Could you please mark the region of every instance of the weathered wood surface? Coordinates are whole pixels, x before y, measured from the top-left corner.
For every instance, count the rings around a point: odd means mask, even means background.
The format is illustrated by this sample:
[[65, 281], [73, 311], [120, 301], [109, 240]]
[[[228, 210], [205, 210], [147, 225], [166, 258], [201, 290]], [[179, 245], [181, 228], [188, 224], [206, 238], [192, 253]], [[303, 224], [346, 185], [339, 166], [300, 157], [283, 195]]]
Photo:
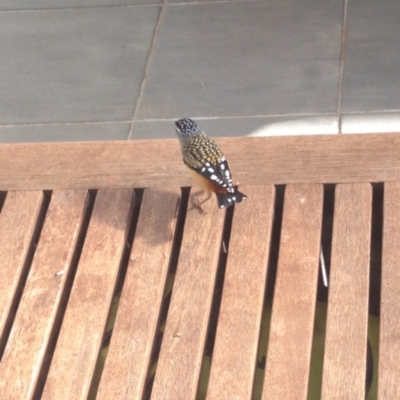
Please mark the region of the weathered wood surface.
[[328, 309], [322, 387], [322, 398], [327, 400], [344, 399], [364, 400], [365, 394], [366, 359], [368, 316], [370, 247], [371, 227], [372, 190], [370, 184], [349, 184], [336, 186], [331, 266], [330, 272]]
[[398, 397], [400, 392], [400, 364], [399, 360], [400, 348], [400, 272], [399, 264], [400, 256], [400, 182], [394, 183], [386, 183], [384, 186], [384, 207], [382, 273], [381, 296], [380, 323], [379, 374], [378, 388], [379, 392], [379, 399], [394, 399]]
[[210, 313], [219, 258], [224, 221], [225, 211], [218, 209], [215, 196], [203, 204], [205, 215], [189, 204], [187, 213], [174, 285], [170, 304], [151, 398], [155, 400], [180, 400], [195, 399], [197, 390]]
[[125, 245], [131, 210], [133, 191], [125, 189], [115, 190], [106, 189], [98, 191], [87, 234], [58, 339], [42, 396], [42, 400], [65, 399], [87, 399], [108, 315], [108, 311], [111, 304], [122, 255]]
[[[0, 364], [0, 392], [5, 399], [34, 399], [34, 393], [42, 366], [45, 360], [46, 351], [63, 294], [71, 265], [78, 235], [86, 205], [87, 191], [60, 191], [53, 194], [46, 217], [38, 246], [29, 273], [24, 290], [3, 357]], [[61, 270], [63, 275], [57, 275]]]
[[[0, 190], [59, 189], [68, 189], [112, 187], [132, 187], [189, 186], [193, 184], [188, 176], [182, 163], [178, 140], [150, 140], [99, 142], [6, 144], [0, 145]], [[400, 134], [372, 134], [370, 135], [318, 135], [312, 136], [217, 138], [216, 140], [226, 154], [233, 172], [235, 181], [248, 185], [304, 183], [377, 182], [400, 180]]]
[[43, 202], [43, 192], [39, 191], [35, 192], [9, 192], [5, 200], [0, 217], [0, 250], [1, 268], [0, 291], [0, 355], [6, 343], [6, 332], [11, 322], [15, 306], [16, 298], [21, 291], [23, 282], [20, 281], [27, 275], [29, 265], [25, 265], [29, 251], [33, 244], [32, 242], [41, 207]]
[[291, 399], [296, 400], [307, 399], [307, 394], [313, 332], [320, 249], [323, 197], [323, 189], [321, 185], [288, 185], [285, 191], [280, 249], [271, 320], [266, 369], [263, 392], [263, 399]]
[[[0, 392], [3, 399], [87, 399], [93, 388], [93, 379], [112, 302], [124, 252], [131, 251], [109, 350], [99, 386], [98, 399], [122, 399], [141, 398], [146, 388], [152, 399], [203, 399], [199, 389], [200, 374], [204, 374], [205, 351], [216, 292], [215, 287], [221, 253], [221, 241], [228, 212], [218, 209], [214, 197], [204, 205], [206, 213], [202, 214], [189, 202], [186, 217], [177, 218], [182, 186], [193, 184], [183, 168], [177, 140], [159, 141], [9, 145], [0, 145], [0, 189], [40, 189], [36, 191], [8, 191], [0, 215]], [[379, 361], [374, 360], [374, 373], [379, 375], [379, 399], [394, 399], [399, 394], [400, 370], [398, 361], [400, 326], [400, 280], [398, 264], [399, 222], [400, 174], [400, 135], [374, 135], [217, 139], [229, 159], [235, 178], [249, 197], [244, 203], [235, 206], [213, 351], [208, 385], [205, 398], [252, 399], [262, 315], [274, 208], [274, 190], [271, 184], [286, 183], [279, 252], [262, 398], [306, 399], [315, 308], [323, 197], [322, 182], [343, 183], [336, 186], [325, 349], [322, 379], [322, 399], [364, 399], [368, 310], [372, 191], [371, 182], [384, 180], [384, 195], [381, 306]], [[135, 198], [132, 187], [145, 187], [132, 249], [127, 249], [126, 242]], [[173, 249], [177, 220], [184, 222], [181, 247]], [[165, 327], [160, 325], [161, 311], [171, 281], [172, 291], [169, 308], [164, 308]], [[47, 197], [41, 189], [74, 188], [69, 191], [53, 190], [47, 211]], [[92, 200], [85, 189], [100, 187], [91, 213]], [[164, 331], [158, 359], [153, 359], [158, 353], [157, 331]], [[171, 272], [171, 254], [178, 258], [176, 272]], [[149, 386], [150, 367], [155, 368], [154, 384]]]
[[145, 385], [155, 338], [172, 249], [176, 222], [176, 214], [180, 196], [180, 190], [146, 189], [143, 196], [139, 218], [119, 306], [109, 351], [106, 360], [98, 393], [96, 400], [123, 399], [139, 399], [143, 397]]
[[252, 398], [253, 385], [261, 319], [263, 307], [269, 252], [270, 239], [274, 205], [274, 197], [275, 191], [273, 186], [244, 186], [242, 189], [249, 199], [235, 209], [234, 218], [229, 245], [229, 250], [220, 309], [210, 377], [207, 393], [207, 399], [223, 400], [248, 399]]

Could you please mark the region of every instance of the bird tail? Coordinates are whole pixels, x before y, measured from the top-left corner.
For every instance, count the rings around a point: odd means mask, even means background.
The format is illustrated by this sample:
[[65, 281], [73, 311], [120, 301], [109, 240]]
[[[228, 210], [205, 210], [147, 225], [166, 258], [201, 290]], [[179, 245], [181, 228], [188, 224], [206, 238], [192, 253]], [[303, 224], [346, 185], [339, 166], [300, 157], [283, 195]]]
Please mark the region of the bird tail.
[[235, 203], [239, 203], [248, 198], [247, 197], [247, 196], [235, 189], [232, 193], [228, 192], [224, 194], [220, 193], [217, 192], [216, 194], [219, 208], [226, 208], [233, 205]]

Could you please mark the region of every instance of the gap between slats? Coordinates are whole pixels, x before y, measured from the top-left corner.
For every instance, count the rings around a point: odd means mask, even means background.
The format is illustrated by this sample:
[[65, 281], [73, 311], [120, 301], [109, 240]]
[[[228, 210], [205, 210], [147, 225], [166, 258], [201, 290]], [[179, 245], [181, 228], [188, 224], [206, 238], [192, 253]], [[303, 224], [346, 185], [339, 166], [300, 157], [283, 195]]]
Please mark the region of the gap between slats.
[[7, 193], [6, 191], [0, 191], [0, 214], [2, 209]]
[[[317, 302], [315, 312], [311, 357], [307, 400], [314, 400], [320, 399], [321, 392], [323, 360], [326, 323], [326, 313], [328, 297], [328, 289], [325, 285], [324, 279], [322, 275], [322, 261], [320, 260], [319, 276], [318, 277]], [[334, 203], [335, 185], [324, 185], [323, 214], [321, 238], [321, 253], [326, 271], [327, 278], [329, 287], [329, 281], [332, 236], [334, 207]]]
[[226, 209], [225, 219], [222, 237], [220, 255], [218, 263], [216, 280], [210, 315], [205, 348], [201, 366], [199, 382], [196, 397], [197, 400], [201, 400], [205, 399], [209, 383], [212, 359], [214, 351], [216, 333], [219, 320], [220, 309], [226, 269], [227, 258], [230, 246], [230, 240], [232, 225], [232, 221], [235, 207], [231, 207]]
[[277, 185], [275, 188], [275, 200], [273, 208], [273, 218], [271, 232], [271, 237], [268, 262], [267, 267], [267, 278], [265, 284], [266, 285], [264, 297], [260, 331], [259, 335], [256, 365], [256, 370], [254, 380], [252, 398], [254, 400], [260, 400], [262, 395], [262, 391], [264, 380], [267, 354], [268, 350], [268, 341], [270, 330], [272, 303], [275, 285], [279, 253], [281, 235], [283, 208], [284, 196], [286, 185]]

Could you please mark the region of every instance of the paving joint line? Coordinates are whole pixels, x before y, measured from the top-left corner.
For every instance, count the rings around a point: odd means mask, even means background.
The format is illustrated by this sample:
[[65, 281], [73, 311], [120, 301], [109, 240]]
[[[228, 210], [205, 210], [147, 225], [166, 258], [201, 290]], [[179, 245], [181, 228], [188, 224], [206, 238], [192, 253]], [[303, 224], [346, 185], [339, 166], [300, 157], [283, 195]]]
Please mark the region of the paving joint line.
[[338, 125], [338, 133], [341, 134], [342, 132], [342, 117], [341, 113], [342, 109], [343, 84], [343, 78], [345, 57], [346, 43], [347, 21], [348, 4], [348, 0], [343, 0], [343, 14], [341, 36], [340, 61], [339, 62], [339, 71], [338, 94], [337, 111]]
[[159, 14], [155, 29], [148, 56], [143, 78], [138, 96], [133, 113], [133, 116], [131, 121], [131, 125], [128, 133], [127, 140], [131, 140], [133, 135], [133, 130], [136, 117], [140, 106], [147, 81], [148, 76], [154, 53], [156, 44], [161, 27], [163, 19], [165, 12], [165, 5], [167, 0], [163, 0], [163, 2]]

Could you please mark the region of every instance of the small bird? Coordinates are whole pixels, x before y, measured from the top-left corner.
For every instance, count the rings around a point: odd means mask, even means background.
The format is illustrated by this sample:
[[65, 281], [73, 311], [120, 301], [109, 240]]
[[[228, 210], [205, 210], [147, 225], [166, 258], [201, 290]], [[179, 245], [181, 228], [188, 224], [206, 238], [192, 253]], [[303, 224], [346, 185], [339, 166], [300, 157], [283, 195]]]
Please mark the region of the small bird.
[[[188, 168], [191, 175], [194, 179], [209, 195], [203, 202], [207, 201], [211, 197], [212, 193], [216, 194], [219, 209], [226, 208], [247, 198], [244, 194], [238, 191], [232, 184], [232, 177], [228, 163], [224, 155], [216, 143], [208, 137], [195, 121], [189, 118], [183, 118], [175, 122], [177, 135], [179, 139], [184, 163]], [[196, 198], [194, 200], [196, 205], [202, 210], [201, 205]]]

